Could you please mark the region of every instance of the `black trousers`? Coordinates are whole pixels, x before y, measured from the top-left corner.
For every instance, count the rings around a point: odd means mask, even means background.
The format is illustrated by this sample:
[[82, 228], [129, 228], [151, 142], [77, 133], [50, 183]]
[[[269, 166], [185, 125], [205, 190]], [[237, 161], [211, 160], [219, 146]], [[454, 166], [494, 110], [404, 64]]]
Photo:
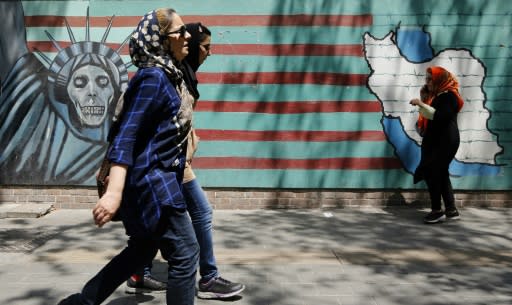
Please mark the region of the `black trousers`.
[[443, 201], [445, 206], [445, 210], [453, 210], [455, 207], [455, 200], [451, 182], [448, 169], [448, 166], [444, 166], [440, 167], [434, 168], [429, 168], [424, 172], [424, 176], [428, 189], [430, 197], [432, 210], [442, 210], [441, 197]]

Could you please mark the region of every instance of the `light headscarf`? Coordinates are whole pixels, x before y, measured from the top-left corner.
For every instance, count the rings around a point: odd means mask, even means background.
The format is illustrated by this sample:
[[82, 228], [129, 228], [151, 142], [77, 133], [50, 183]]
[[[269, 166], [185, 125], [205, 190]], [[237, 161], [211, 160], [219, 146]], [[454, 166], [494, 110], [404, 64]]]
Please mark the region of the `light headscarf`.
[[177, 66], [182, 64], [176, 60], [169, 49], [170, 45], [163, 42], [168, 38], [165, 32], [165, 28], [161, 29], [157, 16], [161, 10], [168, 10], [169, 13], [177, 13], [172, 9], [158, 9], [149, 12], [143, 16], [138, 25], [131, 36], [129, 46], [130, 54], [133, 64], [139, 68], [158, 67], [162, 68], [174, 84], [181, 98], [181, 104], [178, 116], [181, 126], [189, 126], [192, 119], [192, 114], [194, 102], [194, 98], [190, 93], [183, 79], [183, 74]]
[[131, 36], [129, 44], [130, 56], [134, 65], [140, 68], [155, 67], [163, 68], [170, 78], [178, 83], [182, 81], [182, 72], [175, 66], [178, 64], [172, 56], [172, 52], [164, 46], [164, 41], [167, 37], [161, 28], [157, 19], [156, 10], [153, 10], [142, 17], [137, 27]]
[[[433, 100], [439, 95], [446, 92], [452, 92], [456, 97], [458, 106], [457, 111], [459, 112], [463, 106], [464, 102], [459, 92], [459, 84], [455, 76], [451, 73], [442, 67], [438, 66], [434, 66], [427, 68], [427, 73], [430, 72], [432, 76], [432, 84], [433, 90], [429, 92], [427, 97], [422, 101], [428, 105], [431, 105]], [[420, 130], [425, 131], [429, 120], [420, 113], [418, 121], [418, 126]]]

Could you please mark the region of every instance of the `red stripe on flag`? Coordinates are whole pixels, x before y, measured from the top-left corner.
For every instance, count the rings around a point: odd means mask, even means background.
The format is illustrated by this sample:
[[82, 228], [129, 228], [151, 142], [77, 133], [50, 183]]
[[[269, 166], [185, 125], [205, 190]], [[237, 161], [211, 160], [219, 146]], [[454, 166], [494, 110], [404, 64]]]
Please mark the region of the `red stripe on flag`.
[[208, 26], [341, 26], [356, 27], [372, 25], [373, 19], [371, 14], [355, 15], [317, 15], [300, 14], [296, 15], [224, 15], [218, 16], [213, 15], [208, 16], [198, 15], [184, 15], [182, 16], [185, 22], [201, 22]]
[[277, 131], [273, 130], [265, 131], [233, 130], [196, 129], [196, 132], [202, 141], [287, 141], [324, 142], [357, 141], [385, 141], [386, 137], [383, 131]]
[[[198, 79], [200, 84], [247, 84], [251, 85], [266, 84], [311, 84], [326, 85], [349, 86], [365, 86], [368, 75], [364, 74], [351, 74], [335, 73], [313, 72], [264, 72], [242, 73], [206, 73], [198, 72]], [[128, 72], [129, 78], [133, 77], [136, 72]]]
[[[299, 14], [297, 15], [180, 15], [185, 22], [201, 22], [209, 27], [212, 26], [336, 26], [359, 27], [372, 25], [373, 19], [371, 14], [353, 15], [315, 15]], [[42, 27], [59, 27], [65, 25], [64, 16], [32, 15], [34, 16], [25, 16], [25, 22], [26, 26]], [[141, 19], [142, 15], [138, 16], [114, 16], [113, 26], [118, 27], [135, 27]], [[89, 23], [91, 27], [98, 27], [105, 26], [113, 16], [89, 16]], [[86, 21], [86, 16], [65, 16], [70, 26], [75, 27], [85, 26]]]
[[[37, 50], [41, 52], [57, 52], [57, 50], [51, 41], [27, 41], [27, 47], [31, 50]], [[120, 55], [129, 55], [129, 49], [128, 42], [119, 52], [118, 49], [121, 45], [120, 43], [110, 43], [106, 42], [105, 45], [114, 50]], [[69, 47], [72, 43], [68, 41], [58, 41], [56, 42], [62, 49]], [[92, 40], [95, 41], [97, 40]]]
[[397, 158], [336, 158], [314, 159], [281, 159], [259, 158], [229, 157], [196, 157], [193, 164], [195, 169], [256, 169], [260, 170], [267, 169], [284, 169], [288, 170], [292, 169], [315, 170], [323, 169], [328, 170], [367, 170], [390, 169], [399, 169], [403, 167]]
[[327, 101], [295, 102], [291, 101], [283, 102], [242, 102], [210, 101], [200, 100], [197, 104], [195, 110], [200, 111], [225, 112], [241, 112], [258, 113], [281, 114], [312, 113], [352, 112], [379, 112], [382, 110], [380, 102], [370, 101]]
[[339, 45], [313, 44], [216, 44], [214, 43], [211, 50], [213, 54], [232, 55], [250, 55], [273, 56], [351, 56], [364, 57], [362, 45], [357, 44]]
[[239, 72], [212, 73], [206, 72], [202, 72], [198, 73], [198, 81], [203, 84], [209, 83], [210, 84], [318, 84], [329, 85], [352, 86], [365, 86], [368, 75], [364, 74], [331, 73], [323, 72], [249, 72], [245, 73]]

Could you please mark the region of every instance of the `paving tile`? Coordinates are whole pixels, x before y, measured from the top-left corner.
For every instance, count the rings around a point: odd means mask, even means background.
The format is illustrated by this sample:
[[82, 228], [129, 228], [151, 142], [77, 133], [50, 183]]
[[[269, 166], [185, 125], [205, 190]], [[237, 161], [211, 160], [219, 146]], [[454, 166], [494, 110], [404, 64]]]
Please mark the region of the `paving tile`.
[[[498, 209], [461, 209], [463, 221], [447, 226], [425, 226], [409, 217], [418, 214], [415, 210], [375, 209], [347, 209], [331, 210], [332, 216], [326, 220], [321, 210], [287, 211], [214, 211], [214, 243], [220, 274], [230, 280], [244, 283], [247, 287], [240, 295], [225, 302], [196, 299], [198, 305], [230, 304], [235, 305], [448, 305], [512, 305], [512, 234], [510, 228], [512, 214]], [[116, 254], [126, 245], [126, 237], [121, 223], [110, 223], [100, 230], [93, 225], [90, 210], [56, 210], [40, 218], [14, 219], [8, 218], [0, 219], [0, 230], [14, 242], [17, 238], [23, 241], [32, 240], [31, 232], [58, 232], [45, 239], [30, 251], [14, 253], [0, 250], [0, 304], [29, 305], [55, 304], [66, 296], [77, 291]], [[136, 296], [125, 294], [123, 284], [106, 300], [105, 305], [165, 304], [165, 294]], [[166, 279], [167, 263], [157, 256], [153, 271], [158, 278]], [[25, 232], [19, 237], [8, 232]]]

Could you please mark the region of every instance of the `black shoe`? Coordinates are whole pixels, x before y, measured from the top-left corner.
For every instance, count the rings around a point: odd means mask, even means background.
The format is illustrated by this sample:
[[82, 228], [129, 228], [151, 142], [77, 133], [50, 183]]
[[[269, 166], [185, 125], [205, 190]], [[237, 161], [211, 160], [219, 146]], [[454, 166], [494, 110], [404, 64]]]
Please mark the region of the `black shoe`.
[[197, 292], [198, 298], [205, 299], [223, 299], [232, 297], [242, 292], [245, 288], [244, 284], [236, 283], [232, 282], [221, 277], [217, 277], [212, 279], [205, 283], [199, 283], [199, 288]]
[[71, 295], [60, 301], [57, 305], [74, 305], [79, 303], [79, 293]]
[[445, 220], [446, 218], [445, 213], [441, 211], [437, 212], [432, 211], [427, 215], [424, 218], [424, 222], [428, 224], [433, 224], [441, 222]]
[[446, 218], [449, 220], [455, 220], [460, 219], [460, 215], [457, 209], [455, 207], [454, 209], [445, 211]]
[[134, 280], [133, 276], [127, 280], [125, 290], [126, 293], [134, 294], [153, 293], [160, 293], [165, 292], [167, 288], [167, 284], [156, 279], [151, 276], [144, 276], [142, 280], [138, 281]]

